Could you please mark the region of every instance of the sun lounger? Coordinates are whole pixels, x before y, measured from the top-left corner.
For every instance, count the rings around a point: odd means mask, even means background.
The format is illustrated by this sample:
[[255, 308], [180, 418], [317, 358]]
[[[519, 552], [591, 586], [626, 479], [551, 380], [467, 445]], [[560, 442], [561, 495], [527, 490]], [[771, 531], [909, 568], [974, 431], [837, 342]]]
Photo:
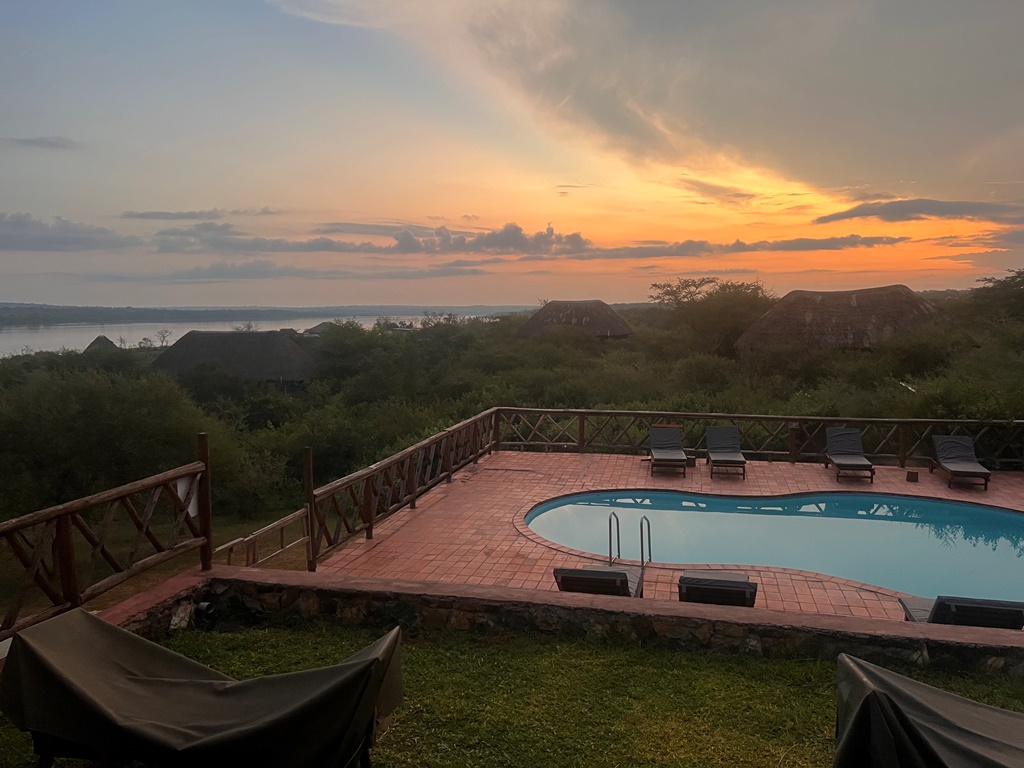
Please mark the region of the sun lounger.
[[860, 429], [841, 427], [828, 427], [826, 431], [826, 446], [825, 465], [826, 469], [832, 463], [836, 468], [837, 482], [844, 472], [855, 476], [862, 473], [866, 473], [873, 484], [875, 469], [872, 463], [865, 457]]
[[685, 478], [687, 462], [687, 456], [683, 448], [681, 434], [678, 427], [666, 426], [651, 426], [649, 432], [650, 474], [654, 474], [655, 469], [681, 469]]
[[41, 765], [48, 765], [56, 755], [84, 757], [108, 765], [132, 764], [133, 760], [162, 767], [275, 766], [294, 768], [367, 765], [377, 726], [395, 709], [402, 696], [400, 633], [397, 628], [362, 651], [333, 666], [242, 681], [235, 680], [108, 623], [86, 611], [78, 608], [21, 631], [14, 637], [0, 677], [0, 709], [18, 728], [31, 732]]
[[940, 596], [933, 600], [925, 598], [908, 596], [897, 599], [904, 611], [906, 620], [910, 621], [967, 626], [1018, 629], [1024, 628], [1024, 603], [1019, 602], [944, 596]]
[[984, 484], [984, 489], [987, 490], [991, 473], [977, 461], [973, 444], [970, 438], [963, 436], [933, 436], [936, 455], [936, 459], [929, 459], [929, 473], [938, 468], [948, 473], [949, 477], [947, 487], [951, 487], [954, 480], [967, 482], [980, 481]]
[[842, 653], [838, 659], [836, 746], [832, 768], [892, 768], [899, 766], [946, 768], [957, 766], [1024, 766], [1024, 715], [976, 702], [930, 686]]
[[741, 451], [741, 435], [737, 426], [709, 426], [706, 431], [707, 461], [711, 466], [710, 474], [713, 479], [716, 467], [720, 471], [733, 472], [739, 470], [745, 480], [746, 460]]
[[554, 568], [554, 578], [560, 591], [631, 597], [643, 597], [643, 588], [644, 568], [628, 566], [590, 566], [576, 569], [566, 568]]
[[702, 570], [697, 569], [684, 571], [678, 582], [679, 600], [686, 602], [753, 607], [755, 603], [757, 591], [757, 582], [752, 582], [747, 575], [713, 570]]

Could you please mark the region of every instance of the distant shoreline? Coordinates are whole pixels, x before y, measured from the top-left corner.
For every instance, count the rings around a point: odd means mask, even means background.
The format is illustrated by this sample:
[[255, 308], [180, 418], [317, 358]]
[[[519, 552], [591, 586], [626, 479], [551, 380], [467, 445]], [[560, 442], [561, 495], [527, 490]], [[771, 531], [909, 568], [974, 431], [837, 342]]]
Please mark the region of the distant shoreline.
[[363, 305], [324, 307], [225, 307], [183, 308], [109, 307], [93, 307], [8, 303], [0, 302], [0, 327], [35, 327], [69, 325], [156, 323], [283, 321], [294, 319], [333, 317], [343, 319], [361, 317], [418, 316], [428, 313], [450, 313], [467, 316], [481, 316], [519, 312], [534, 308], [522, 305], [417, 306], [407, 305]]

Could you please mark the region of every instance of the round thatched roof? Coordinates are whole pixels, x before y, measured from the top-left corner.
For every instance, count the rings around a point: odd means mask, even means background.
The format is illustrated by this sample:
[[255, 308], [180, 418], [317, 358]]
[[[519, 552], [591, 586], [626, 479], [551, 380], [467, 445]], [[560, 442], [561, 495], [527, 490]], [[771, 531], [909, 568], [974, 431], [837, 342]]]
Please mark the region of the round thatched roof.
[[97, 351], [116, 350], [118, 349], [117, 345], [105, 335], [99, 335], [85, 348], [85, 352]]
[[903, 284], [848, 291], [824, 292], [797, 290], [787, 294], [771, 309], [754, 322], [736, 342], [738, 351], [747, 352], [762, 346], [803, 345], [811, 347], [841, 349], [870, 349], [896, 334], [910, 330], [934, 318], [936, 314], [935, 307]]
[[594, 336], [615, 338], [632, 335], [632, 329], [605, 302], [598, 300], [585, 300], [583, 301], [550, 301], [534, 314], [517, 332], [518, 337], [536, 336], [550, 326], [562, 326], [579, 328]]
[[277, 331], [254, 332], [248, 331], [190, 331], [162, 353], [153, 363], [153, 368], [173, 376], [180, 375], [202, 365], [212, 365], [237, 378], [253, 381], [299, 382], [310, 378], [313, 365], [311, 356], [287, 334]]

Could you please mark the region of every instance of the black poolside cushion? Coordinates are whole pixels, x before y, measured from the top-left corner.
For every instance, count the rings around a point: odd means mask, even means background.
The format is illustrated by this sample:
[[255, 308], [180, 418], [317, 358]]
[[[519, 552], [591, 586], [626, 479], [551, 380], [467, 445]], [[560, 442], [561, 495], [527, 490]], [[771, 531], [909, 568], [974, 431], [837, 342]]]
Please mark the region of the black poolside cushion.
[[928, 623], [948, 624], [966, 626], [1004, 628], [1021, 630], [1024, 626], [1024, 603], [1020, 602], [944, 596], [938, 596], [928, 618]]
[[684, 474], [687, 461], [687, 456], [683, 448], [681, 435], [678, 427], [664, 426], [652, 426], [649, 430], [649, 448], [651, 460], [651, 473], [657, 467], [683, 468]]
[[861, 432], [855, 428], [837, 427], [828, 427], [826, 431], [826, 453], [832, 462], [838, 466], [849, 464], [863, 466], [871, 466], [871, 462], [864, 456]]
[[972, 477], [989, 478], [991, 473], [977, 461], [973, 444], [970, 438], [963, 436], [933, 436], [937, 459], [942, 468], [953, 475], [960, 477]]
[[632, 597], [642, 597], [643, 581], [643, 568], [619, 566], [606, 568], [593, 566], [575, 569], [569, 568], [555, 568], [553, 572], [554, 578], [560, 591]]
[[679, 601], [699, 603], [751, 607], [755, 604], [758, 584], [749, 580], [747, 575], [711, 570], [685, 570], [678, 583]]
[[709, 426], [706, 431], [706, 443], [709, 461], [714, 465], [733, 466], [743, 466], [747, 463], [741, 451], [741, 436], [738, 428], [734, 426]]

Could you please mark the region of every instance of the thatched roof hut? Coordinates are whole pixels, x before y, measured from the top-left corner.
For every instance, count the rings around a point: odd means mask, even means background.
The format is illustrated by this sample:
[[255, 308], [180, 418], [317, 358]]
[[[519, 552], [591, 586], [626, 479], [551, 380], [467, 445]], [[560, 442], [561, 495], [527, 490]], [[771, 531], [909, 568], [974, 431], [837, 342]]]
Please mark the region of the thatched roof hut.
[[247, 381], [301, 382], [310, 378], [313, 367], [312, 357], [287, 334], [277, 331], [190, 331], [160, 355], [153, 363], [154, 369], [176, 376], [186, 373], [199, 366], [214, 366], [233, 376]]
[[933, 305], [902, 284], [857, 290], [828, 292], [796, 290], [787, 294], [771, 309], [754, 322], [737, 340], [736, 347], [741, 353], [765, 346], [801, 346], [837, 349], [871, 349], [892, 336], [915, 328], [935, 317], [937, 312]]
[[629, 325], [604, 302], [599, 300], [586, 300], [582, 301], [550, 301], [538, 310], [517, 332], [517, 336], [522, 337], [534, 336], [553, 326], [575, 327], [585, 331], [589, 334], [604, 338], [617, 338], [630, 336], [633, 332]]
[[119, 349], [117, 345], [105, 335], [99, 335], [85, 348], [84, 352], [104, 351], [115, 350]]
[[307, 336], [321, 336], [331, 329], [337, 327], [338, 323], [334, 321], [324, 321], [305, 330], [302, 333]]

